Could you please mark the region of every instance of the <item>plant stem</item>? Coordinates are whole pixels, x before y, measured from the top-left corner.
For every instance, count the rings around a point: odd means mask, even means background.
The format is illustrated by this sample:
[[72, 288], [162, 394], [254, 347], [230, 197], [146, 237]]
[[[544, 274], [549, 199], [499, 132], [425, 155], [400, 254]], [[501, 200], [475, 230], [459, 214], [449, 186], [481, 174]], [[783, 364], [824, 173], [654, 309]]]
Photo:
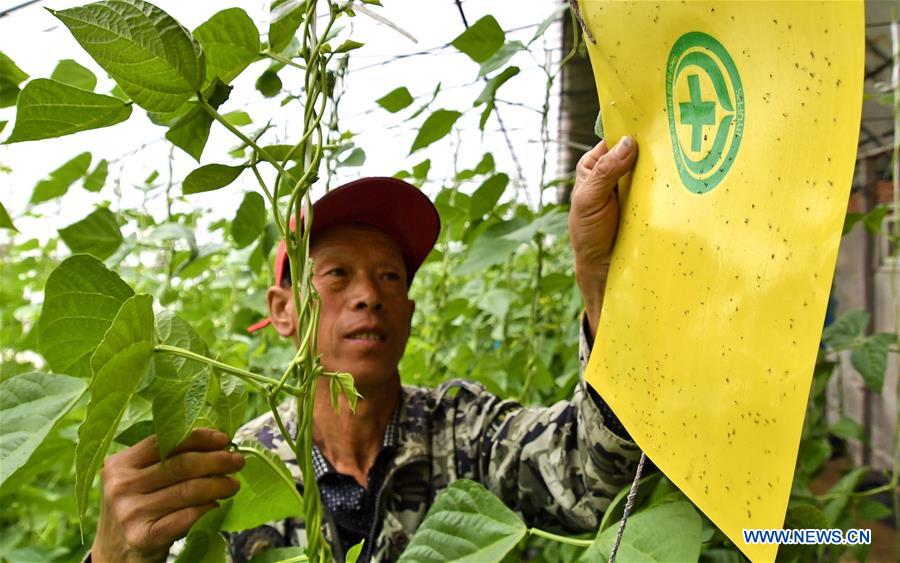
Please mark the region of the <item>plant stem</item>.
[[536, 528], [528, 528], [528, 532], [529, 534], [548, 539], [561, 543], [581, 547], [588, 547], [593, 544], [593, 540], [580, 539], [568, 537], [549, 532]]
[[284, 439], [290, 447], [292, 451], [296, 451], [296, 443], [295, 441], [288, 431], [278, 411], [277, 403], [273, 394], [267, 394], [266, 398], [274, 419]]
[[286, 65], [294, 67], [305, 71], [307, 67], [298, 63], [297, 63], [290, 59], [272, 51], [267, 49], [259, 53], [260, 55], [265, 56]]
[[[270, 193], [264, 182], [260, 173], [259, 172], [256, 161], [250, 165], [250, 166], [262, 190], [267, 197], [274, 210], [278, 210], [277, 202], [275, 198], [275, 194]], [[280, 214], [275, 211], [274, 216], [276, 227], [279, 231], [279, 233], [283, 233], [286, 229], [282, 223]]]
[[276, 159], [272, 158], [265, 149], [259, 146], [256, 142], [252, 140], [230, 123], [207, 102], [198, 96], [198, 102], [201, 106], [209, 115], [242, 141], [260, 154], [277, 169], [280, 174], [285, 174], [285, 171]]
[[843, 494], [826, 494], [813, 497], [821, 501], [830, 500], [847, 496], [854, 498], [859, 498], [866, 497], [881, 493], [895, 490], [898, 486], [897, 480], [893, 480], [885, 485], [863, 491], [850, 493], [849, 495]]
[[[236, 376], [249, 383], [262, 387], [279, 385], [279, 381], [238, 368], [229, 365], [185, 349], [178, 347], [163, 344], [159, 344], [154, 347], [154, 351], [167, 353], [204, 363], [222, 371]], [[300, 389], [284, 384], [283, 389], [293, 395], [298, 395], [302, 393]]]

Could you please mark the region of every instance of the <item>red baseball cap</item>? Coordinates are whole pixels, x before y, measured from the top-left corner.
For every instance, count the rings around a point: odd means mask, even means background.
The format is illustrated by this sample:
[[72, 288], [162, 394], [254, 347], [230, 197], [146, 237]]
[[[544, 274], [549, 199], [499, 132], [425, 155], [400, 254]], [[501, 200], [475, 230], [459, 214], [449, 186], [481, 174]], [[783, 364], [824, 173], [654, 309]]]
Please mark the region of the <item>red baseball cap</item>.
[[[415, 274], [434, 246], [440, 232], [440, 217], [433, 203], [421, 190], [399, 179], [390, 177], [367, 177], [347, 183], [325, 194], [313, 204], [313, 222], [310, 233], [310, 240], [334, 225], [357, 223], [369, 225], [381, 230], [390, 236], [401, 250], [407, 271], [407, 283], [411, 283]], [[289, 262], [285, 243], [282, 239], [277, 249], [274, 265], [274, 284], [280, 284], [286, 266]], [[267, 318], [247, 328], [252, 333], [270, 324], [271, 320]], [[296, 227], [292, 216], [291, 229]]]

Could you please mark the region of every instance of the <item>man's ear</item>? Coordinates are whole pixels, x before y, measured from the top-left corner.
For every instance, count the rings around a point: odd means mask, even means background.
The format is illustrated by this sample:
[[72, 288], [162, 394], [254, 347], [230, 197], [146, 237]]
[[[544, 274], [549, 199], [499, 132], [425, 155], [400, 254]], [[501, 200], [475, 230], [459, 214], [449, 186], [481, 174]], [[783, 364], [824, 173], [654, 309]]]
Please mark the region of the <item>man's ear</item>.
[[297, 326], [298, 320], [294, 304], [292, 288], [288, 288], [273, 286], [268, 289], [267, 294], [267, 299], [271, 322], [274, 327], [282, 337], [293, 337], [297, 332]]

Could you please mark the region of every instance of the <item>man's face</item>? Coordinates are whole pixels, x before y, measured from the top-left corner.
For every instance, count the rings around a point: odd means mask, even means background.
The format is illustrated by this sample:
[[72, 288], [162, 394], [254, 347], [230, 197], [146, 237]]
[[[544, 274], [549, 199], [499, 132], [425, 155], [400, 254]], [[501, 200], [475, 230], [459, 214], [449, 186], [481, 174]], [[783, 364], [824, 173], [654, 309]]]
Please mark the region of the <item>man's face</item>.
[[387, 234], [373, 227], [353, 224], [332, 227], [317, 237], [310, 250], [314, 265], [314, 284], [321, 298], [321, 305], [318, 335], [318, 348], [325, 370], [351, 373], [360, 387], [378, 383], [392, 377], [405, 350], [415, 305], [408, 297], [406, 268], [399, 248]]

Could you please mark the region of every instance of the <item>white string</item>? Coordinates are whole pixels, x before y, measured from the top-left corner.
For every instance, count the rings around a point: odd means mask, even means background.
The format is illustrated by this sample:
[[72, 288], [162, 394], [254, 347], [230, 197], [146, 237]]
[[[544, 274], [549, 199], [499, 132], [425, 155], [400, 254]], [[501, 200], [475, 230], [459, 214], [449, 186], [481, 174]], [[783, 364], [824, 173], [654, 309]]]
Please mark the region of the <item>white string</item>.
[[623, 516], [618, 528], [614, 544], [610, 554], [609, 563], [614, 563], [616, 558], [617, 552], [621, 541], [628, 517], [634, 503], [635, 498], [644, 463], [646, 459], [646, 455], [642, 453], [637, 467], [635, 476], [629, 492], [623, 512]]

